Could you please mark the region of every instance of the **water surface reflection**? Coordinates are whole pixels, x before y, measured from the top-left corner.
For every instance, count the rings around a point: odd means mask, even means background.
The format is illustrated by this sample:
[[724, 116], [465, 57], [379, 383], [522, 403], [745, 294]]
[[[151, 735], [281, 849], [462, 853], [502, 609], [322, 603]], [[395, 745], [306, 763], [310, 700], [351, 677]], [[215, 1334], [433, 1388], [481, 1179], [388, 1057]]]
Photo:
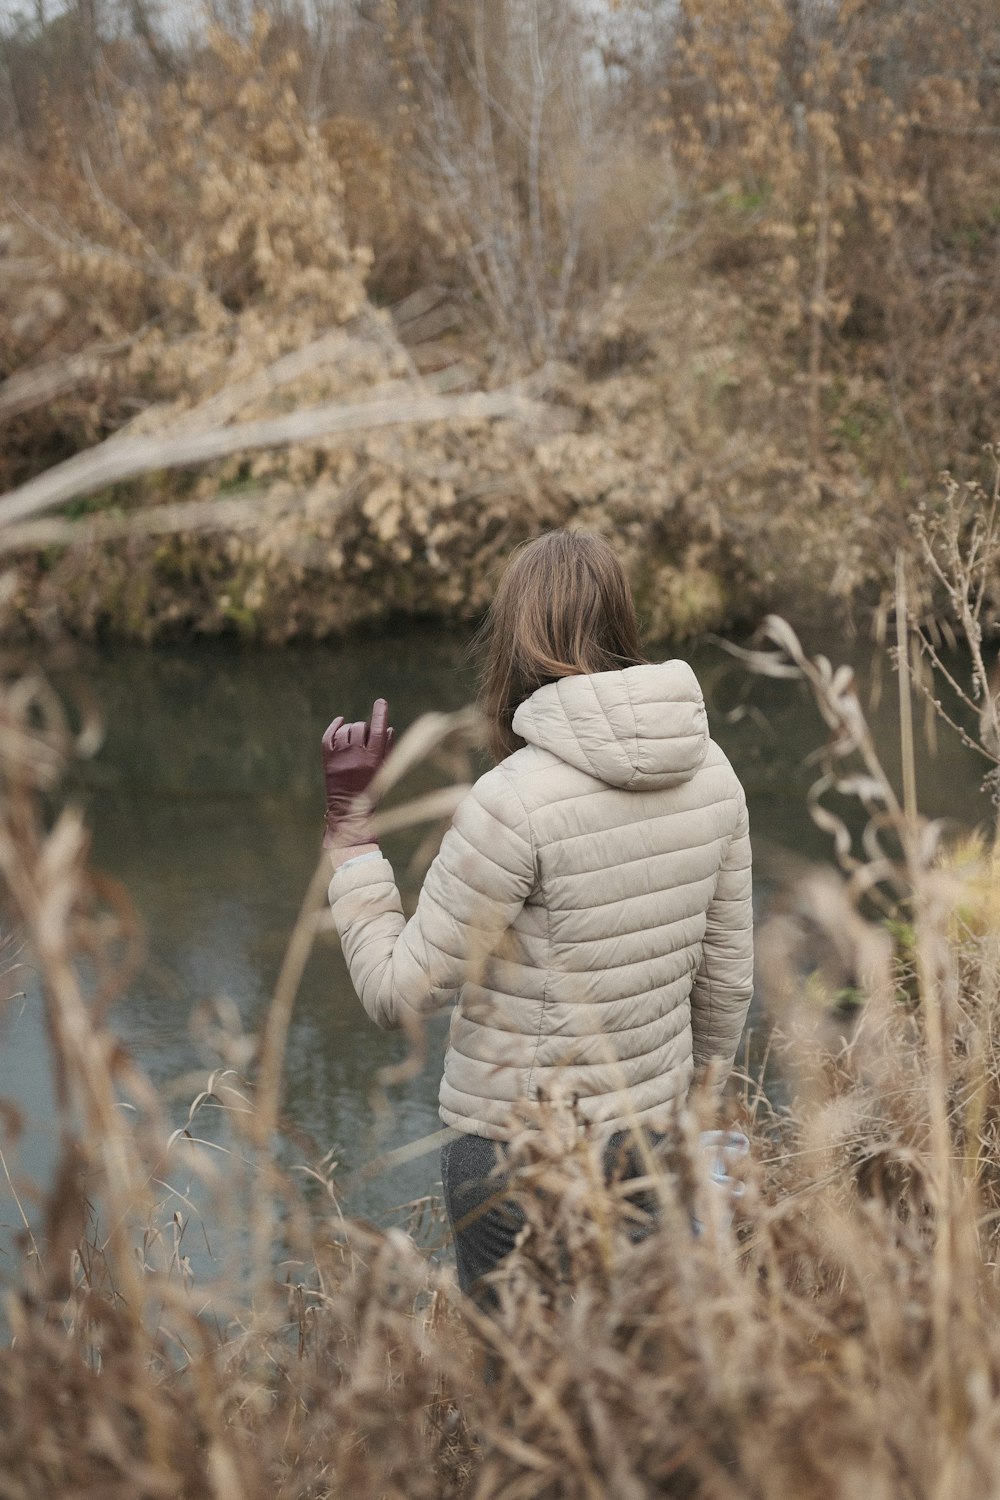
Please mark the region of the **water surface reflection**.
[[[424, 709], [454, 709], [469, 701], [474, 687], [463, 639], [445, 632], [411, 629], [389, 637], [275, 653], [204, 647], [193, 650], [122, 650], [82, 654], [73, 670], [95, 693], [108, 727], [104, 748], [77, 776], [94, 835], [94, 861], [126, 884], [148, 928], [148, 962], [113, 1015], [124, 1041], [159, 1083], [214, 1061], [191, 1034], [190, 1016], [197, 1003], [221, 994], [232, 1000], [246, 1030], [258, 1027], [318, 851], [323, 803], [317, 743], [334, 712], [361, 717], [377, 693], [387, 696], [399, 732]], [[323, 940], [307, 967], [289, 1040], [285, 1108], [321, 1153], [332, 1149], [348, 1167], [437, 1129], [438, 1046], [422, 1073], [394, 1092], [391, 1122], [377, 1122], [370, 1099], [380, 1068], [403, 1057], [403, 1040], [370, 1025], [354, 995], [334, 942]], [[760, 894], [767, 886], [771, 846], [785, 846], [809, 857], [826, 858], [829, 842], [808, 819], [802, 797], [815, 772], [806, 759], [823, 737], [822, 725], [803, 686], [749, 676], [716, 647], [687, 654], [704, 685], [714, 735], [729, 753], [747, 788]], [[30, 1121], [21, 1152], [21, 1168], [41, 1176], [50, 1155], [51, 1106], [37, 988], [30, 982], [25, 1000], [9, 1012], [4, 1028], [0, 1095], [15, 1098]], [[968, 824], [987, 817], [979, 790], [980, 764], [945, 730], [935, 754], [922, 750], [919, 787], [924, 810]], [[385, 1220], [393, 1206], [432, 1189], [438, 1165], [433, 1155], [351, 1188], [345, 1209]], [[888, 766], [899, 757], [893, 680], [871, 714]], [[414, 845], [402, 836], [386, 844], [401, 871]], [[850, 658], [843, 641], [810, 642], [837, 661]], [[862, 679], [872, 681], [867, 653], [855, 648]], [[436, 1043], [444, 1036], [443, 1019], [434, 1028]]]

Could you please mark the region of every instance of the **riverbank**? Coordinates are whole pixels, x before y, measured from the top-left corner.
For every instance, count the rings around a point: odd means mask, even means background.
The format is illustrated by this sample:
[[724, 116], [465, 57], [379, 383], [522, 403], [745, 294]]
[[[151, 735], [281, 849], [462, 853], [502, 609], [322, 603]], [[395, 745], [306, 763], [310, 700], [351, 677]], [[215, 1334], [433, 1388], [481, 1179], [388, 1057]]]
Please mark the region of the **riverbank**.
[[[55, 57], [80, 51], [73, 16], [24, 26], [5, 77], [13, 129], [0, 152], [0, 181], [13, 208], [0, 226], [0, 486], [9, 498], [70, 457], [134, 438], [151, 440], [165, 469], [107, 487], [75, 490], [58, 515], [0, 507], [5, 573], [0, 634], [165, 641], [228, 634], [271, 643], [336, 636], [393, 618], [469, 621], [487, 605], [499, 562], [517, 542], [553, 525], [594, 526], [621, 551], [651, 636], [683, 637], [777, 609], [797, 622], [835, 618], [889, 596], [895, 552], [913, 545], [908, 521], [946, 466], [961, 480], [982, 479], [997, 386], [997, 160], [966, 145], [998, 128], [993, 21], [984, 14], [960, 30], [932, 9], [910, 17], [912, 58], [886, 71], [900, 44], [894, 16], [806, 18], [791, 0], [764, 9], [741, 0], [709, 27], [686, 5], [611, 69], [594, 70], [595, 38], [583, 15], [553, 13], [528, 49], [517, 6], [498, 6], [487, 33], [403, 18], [382, 47], [359, 18], [337, 42], [265, 17], [149, 52], [151, 33], [108, 44], [106, 109], [93, 111], [97, 37], [80, 54], [92, 62], [60, 91], [41, 86]], [[415, 396], [505, 391], [521, 380], [547, 405], [547, 417], [427, 421], [253, 448], [195, 470], [172, 468], [180, 442], [251, 425], [368, 402], [408, 407]]]
[[[542, 399], [552, 419], [528, 424], [513, 419], [439, 422], [227, 461], [199, 473], [124, 485], [77, 503], [70, 516], [31, 522], [4, 532], [8, 585], [0, 610], [1, 634], [158, 641], [229, 635], [271, 644], [342, 636], [358, 628], [409, 617], [464, 624], [484, 612], [503, 560], [517, 543], [553, 526], [586, 526], [605, 534], [623, 557], [649, 637], [681, 639], [745, 621], [776, 605], [800, 623], [832, 616], [877, 597], [886, 577], [875, 517], [886, 514], [886, 481], [874, 483], [848, 446], [832, 447], [818, 469], [789, 440], [783, 415], [795, 375], [763, 367], [740, 324], [739, 302], [712, 288], [693, 298], [666, 297], [644, 328], [622, 307], [591, 329], [579, 362], [546, 367]], [[427, 353], [406, 343], [406, 327], [382, 314], [377, 321], [383, 346], [374, 370], [337, 372], [337, 386], [359, 401], [409, 365], [406, 389], [424, 389], [441, 374], [412, 369]], [[457, 338], [432, 350], [450, 380], [480, 388], [489, 375], [479, 350]], [[327, 372], [320, 364], [297, 388], [306, 401]], [[273, 397], [251, 404], [251, 415], [273, 414]], [[709, 327], [727, 327], [727, 341], [705, 337]]]

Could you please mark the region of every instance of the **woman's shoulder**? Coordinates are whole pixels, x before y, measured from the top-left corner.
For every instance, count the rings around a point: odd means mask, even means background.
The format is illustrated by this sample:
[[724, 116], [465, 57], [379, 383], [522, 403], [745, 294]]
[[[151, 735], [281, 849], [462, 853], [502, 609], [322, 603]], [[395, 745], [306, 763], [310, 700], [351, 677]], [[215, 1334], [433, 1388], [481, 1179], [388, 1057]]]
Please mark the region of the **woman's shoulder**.
[[519, 827], [540, 807], [565, 794], [567, 777], [589, 784], [590, 779], [582, 776], [551, 753], [536, 746], [526, 744], [485, 772], [475, 781], [466, 800], [485, 808], [510, 826]]
[[482, 810], [506, 825], [517, 829], [527, 817], [524, 792], [524, 775], [527, 768], [521, 749], [478, 776], [460, 806], [459, 813], [464, 809], [467, 814], [473, 808]]
[[550, 750], [534, 744], [525, 744], [497, 764], [476, 783], [476, 787], [494, 777], [494, 785], [507, 787], [529, 808], [569, 790], [593, 788], [594, 777], [582, 772]]
[[727, 755], [718, 742], [710, 738], [702, 768], [713, 771], [740, 786], [738, 775]]
[[699, 774], [701, 803], [707, 809], [714, 806], [721, 831], [729, 836], [736, 831], [746, 817], [746, 794], [740, 778], [724, 751], [714, 740], [710, 740], [707, 753]]
[[714, 739], [709, 739], [705, 758], [700, 769], [700, 774], [710, 779], [719, 796], [730, 797], [738, 801], [745, 800], [745, 793], [739, 777], [727, 755]]

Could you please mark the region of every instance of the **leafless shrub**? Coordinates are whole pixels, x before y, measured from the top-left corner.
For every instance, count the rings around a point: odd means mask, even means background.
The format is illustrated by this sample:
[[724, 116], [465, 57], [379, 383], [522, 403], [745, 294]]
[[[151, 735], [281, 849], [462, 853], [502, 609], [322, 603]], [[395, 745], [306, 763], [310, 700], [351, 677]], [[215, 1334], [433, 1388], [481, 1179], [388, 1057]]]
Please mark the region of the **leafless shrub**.
[[[940, 503], [921, 507], [913, 519], [927, 586], [923, 609], [927, 621], [918, 627], [916, 637], [920, 652], [955, 695], [958, 705], [973, 715], [979, 735], [954, 722], [937, 696], [931, 696], [934, 709], [954, 727], [966, 744], [979, 751], [996, 766], [1000, 761], [1000, 705], [998, 701], [997, 659], [987, 640], [996, 627], [998, 564], [1000, 560], [1000, 451], [991, 447], [993, 481], [991, 491], [975, 481], [962, 484], [946, 474]], [[954, 645], [953, 627], [957, 627], [971, 658], [971, 680], [968, 686], [960, 682], [942, 659], [940, 644], [943, 630], [946, 641]], [[995, 771], [990, 777], [995, 801], [998, 789]]]
[[616, 281], [632, 282], [673, 249], [682, 216], [682, 191], [667, 151], [649, 151], [639, 119], [623, 120], [582, 7], [550, 5], [544, 0], [508, 0], [493, 6], [476, 1], [454, 8], [451, 30], [434, 32], [418, 6], [395, 40], [403, 82], [414, 99], [407, 111], [423, 172], [446, 242], [465, 270], [476, 310], [485, 318], [501, 358], [544, 358], [578, 351], [581, 329], [581, 299], [598, 310]]

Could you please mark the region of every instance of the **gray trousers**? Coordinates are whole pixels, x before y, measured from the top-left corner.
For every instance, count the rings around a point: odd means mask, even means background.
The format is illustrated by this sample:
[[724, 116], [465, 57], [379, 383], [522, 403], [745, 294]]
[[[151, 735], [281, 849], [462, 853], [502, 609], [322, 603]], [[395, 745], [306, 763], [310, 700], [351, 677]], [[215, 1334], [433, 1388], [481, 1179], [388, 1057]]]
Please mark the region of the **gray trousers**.
[[[459, 1134], [442, 1147], [441, 1165], [444, 1199], [454, 1237], [459, 1285], [466, 1294], [472, 1293], [481, 1304], [490, 1305], [495, 1301], [489, 1290], [476, 1286], [511, 1250], [525, 1219], [518, 1205], [503, 1197], [505, 1160], [508, 1152], [505, 1144], [470, 1134]], [[604, 1147], [604, 1169], [606, 1180], [627, 1180], [644, 1172], [630, 1131], [614, 1134]], [[648, 1222], [634, 1225], [629, 1236], [637, 1241], [650, 1231], [654, 1221], [655, 1203], [651, 1194], [636, 1194], [631, 1201], [647, 1216]], [[663, 1138], [650, 1135], [651, 1145]]]

